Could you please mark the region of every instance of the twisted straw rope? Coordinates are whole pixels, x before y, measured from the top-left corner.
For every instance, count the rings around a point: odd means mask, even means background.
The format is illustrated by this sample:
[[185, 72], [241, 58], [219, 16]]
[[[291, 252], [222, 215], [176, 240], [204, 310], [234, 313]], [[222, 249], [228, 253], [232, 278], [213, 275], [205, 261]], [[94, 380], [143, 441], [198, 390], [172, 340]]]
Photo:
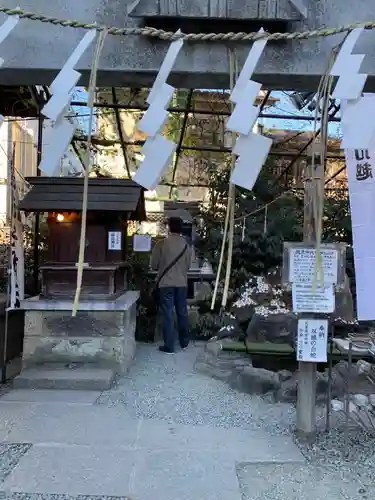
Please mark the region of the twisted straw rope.
[[[193, 33], [187, 34], [170, 32], [150, 27], [138, 28], [126, 28], [108, 27], [108, 34], [118, 36], [141, 35], [171, 41], [182, 38], [186, 41], [197, 41], [195, 42], [210, 41], [216, 42], [225, 41], [254, 41], [260, 39], [265, 38], [269, 41], [286, 40], [300, 40], [319, 37], [328, 37], [337, 34], [349, 32], [358, 28], [371, 29], [375, 29], [375, 21], [351, 24], [335, 28], [326, 28], [302, 32], [284, 33], [272, 33], [274, 34], [253, 32], [247, 33], [243, 32], [215, 33]], [[63, 27], [82, 28], [88, 30], [104, 31], [105, 26], [94, 23], [84, 23], [74, 20], [66, 20], [42, 15], [32, 12], [27, 12], [20, 9], [12, 9], [4, 7], [0, 7], [0, 13], [4, 13], [10, 16], [18, 16], [22, 19], [26, 19]]]

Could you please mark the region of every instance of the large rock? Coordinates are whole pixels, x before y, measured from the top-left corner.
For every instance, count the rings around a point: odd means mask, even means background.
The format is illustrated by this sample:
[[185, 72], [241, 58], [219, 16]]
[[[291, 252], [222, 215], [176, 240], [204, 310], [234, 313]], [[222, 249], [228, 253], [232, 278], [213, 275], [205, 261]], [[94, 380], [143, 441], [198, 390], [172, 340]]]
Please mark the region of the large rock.
[[271, 314], [265, 317], [258, 314], [254, 315], [247, 329], [246, 337], [249, 342], [261, 342], [284, 343], [294, 345], [297, 332], [297, 325], [298, 321], [296, 316], [292, 313], [288, 313], [284, 314]]
[[350, 324], [354, 322], [354, 308], [352, 295], [350, 287], [350, 283], [349, 279], [346, 274], [344, 283], [341, 287], [337, 288], [335, 300], [335, 318], [338, 320], [342, 320], [342, 322]]
[[280, 387], [280, 382], [279, 375], [274, 372], [260, 368], [255, 368], [251, 366], [243, 368], [238, 374], [230, 383], [231, 387], [249, 394], [265, 394], [269, 392], [276, 392]]
[[252, 365], [251, 359], [246, 354], [227, 351], [222, 351], [222, 344], [226, 342], [225, 341], [211, 341], [207, 342], [205, 350], [201, 353], [198, 356], [195, 363], [195, 370], [216, 379], [223, 380], [228, 382], [237, 377], [238, 373], [245, 369], [247, 367], [251, 367]]
[[[347, 376], [348, 368], [348, 363], [345, 361], [340, 361], [332, 370], [332, 382], [331, 389], [333, 398], [342, 396], [345, 392], [345, 377]], [[298, 380], [298, 371], [296, 371], [291, 378], [281, 382], [281, 386], [276, 396], [277, 401], [290, 402], [294, 402], [297, 400]], [[316, 386], [317, 402], [323, 402], [326, 400], [328, 387], [328, 371], [324, 372], [316, 372]], [[353, 375], [355, 376], [357, 368], [353, 367]]]

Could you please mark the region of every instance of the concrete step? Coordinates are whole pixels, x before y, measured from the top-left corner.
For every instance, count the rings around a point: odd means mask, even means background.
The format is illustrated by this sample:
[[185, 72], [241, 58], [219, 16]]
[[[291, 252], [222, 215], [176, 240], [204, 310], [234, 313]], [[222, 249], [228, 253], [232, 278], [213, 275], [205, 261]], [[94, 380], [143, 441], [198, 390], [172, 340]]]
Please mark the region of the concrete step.
[[85, 390], [102, 391], [110, 389], [113, 384], [115, 377], [115, 372], [110, 369], [87, 367], [79, 367], [73, 369], [69, 368], [47, 368], [42, 366], [23, 370], [13, 381], [13, 387], [17, 389], [51, 389], [74, 390]]

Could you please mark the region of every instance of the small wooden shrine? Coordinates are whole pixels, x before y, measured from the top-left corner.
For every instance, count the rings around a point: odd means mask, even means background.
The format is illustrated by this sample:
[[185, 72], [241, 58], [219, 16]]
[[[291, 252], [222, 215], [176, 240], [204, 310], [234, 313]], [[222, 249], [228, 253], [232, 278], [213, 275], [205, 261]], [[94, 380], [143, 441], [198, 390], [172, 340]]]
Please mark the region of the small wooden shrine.
[[[126, 241], [127, 235], [127, 224], [129, 220], [142, 221], [146, 219], [144, 193], [144, 189], [130, 179], [89, 178], [85, 258], [80, 300], [95, 300], [116, 298], [127, 289]], [[26, 179], [32, 187], [20, 203], [20, 209], [26, 212], [48, 213], [48, 239], [47, 243], [48, 261], [40, 268], [42, 284], [41, 297], [48, 299], [73, 299], [76, 288], [78, 256], [81, 230], [81, 218], [83, 191], [83, 178], [63, 177], [33, 177]]]

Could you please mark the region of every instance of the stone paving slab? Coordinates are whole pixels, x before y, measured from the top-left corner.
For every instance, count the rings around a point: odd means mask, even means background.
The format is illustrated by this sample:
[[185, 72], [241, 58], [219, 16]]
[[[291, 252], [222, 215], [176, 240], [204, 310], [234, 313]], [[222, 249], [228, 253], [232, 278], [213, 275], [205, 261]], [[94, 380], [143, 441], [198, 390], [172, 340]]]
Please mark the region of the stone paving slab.
[[2, 489], [8, 492], [79, 495], [128, 496], [133, 500], [198, 500], [241, 500], [234, 462], [226, 459], [224, 455], [217, 455], [211, 452], [162, 451], [136, 450], [132, 451], [119, 449], [84, 446], [37, 446], [32, 447], [20, 460], [16, 467], [5, 480]]
[[138, 433], [139, 421], [128, 417], [125, 409], [110, 408], [84, 405], [65, 405], [39, 404], [33, 406], [33, 410], [27, 419], [15, 423], [6, 439], [7, 442], [23, 442], [35, 444], [46, 443], [51, 443], [73, 445], [94, 445], [134, 447]]
[[238, 482], [235, 469], [235, 463], [227, 458], [222, 454], [216, 454], [212, 452], [192, 452], [182, 451], [157, 451], [149, 453], [144, 453], [138, 463], [134, 477], [132, 490], [129, 496], [135, 500], [241, 500]]
[[20, 460], [18, 464], [5, 480], [2, 489], [11, 492], [34, 493], [49, 493], [75, 495], [103, 495], [126, 496], [129, 491], [130, 480], [135, 466], [136, 456], [131, 452], [122, 449], [104, 448], [89, 446], [44, 446], [34, 445]]
[[364, 485], [360, 480], [354, 482], [352, 476], [348, 478], [337, 469], [327, 466], [323, 467], [314, 465], [290, 464], [243, 464], [236, 467], [243, 500], [314, 500], [318, 499], [333, 500], [362, 500], [374, 498], [375, 492], [375, 486]]
[[84, 404], [94, 404], [101, 394], [101, 391], [60, 390], [15, 389], [3, 395], [0, 399], [0, 404], [7, 402], [20, 402], [43, 403], [61, 403]]
[[172, 450], [212, 451], [227, 454], [232, 460], [243, 461], [304, 461], [302, 455], [290, 436], [270, 436], [260, 429], [252, 430], [237, 428], [229, 429], [195, 425], [185, 425], [170, 423], [164, 420], [136, 419], [129, 417], [125, 408], [108, 408], [100, 406], [39, 404], [34, 406], [34, 410], [28, 419], [15, 423], [5, 439], [9, 443], [21, 443], [46, 444], [51, 443], [65, 445], [69, 444], [129, 448], [127, 449]]
[[22, 404], [11, 402], [5, 404], [1, 404], [1, 398], [0, 400], [0, 440], [3, 441], [16, 426], [20, 426], [23, 422], [27, 421], [30, 417], [33, 411], [33, 406], [23, 403]]

